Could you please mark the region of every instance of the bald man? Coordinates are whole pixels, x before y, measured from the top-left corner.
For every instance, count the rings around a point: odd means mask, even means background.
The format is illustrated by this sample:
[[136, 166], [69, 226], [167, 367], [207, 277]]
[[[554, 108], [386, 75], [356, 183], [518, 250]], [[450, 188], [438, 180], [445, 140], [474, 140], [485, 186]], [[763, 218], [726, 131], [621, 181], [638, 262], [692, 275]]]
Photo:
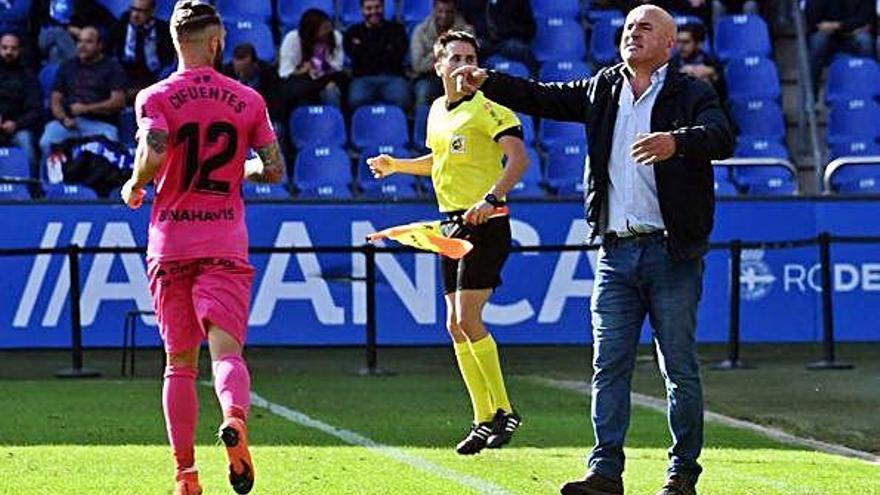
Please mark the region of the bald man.
[[703, 442], [703, 400], [696, 345], [696, 316], [702, 289], [703, 262], [713, 224], [714, 200], [712, 160], [731, 156], [734, 138], [718, 98], [710, 84], [667, 68], [677, 31], [671, 15], [656, 6], [646, 5], [632, 10], [627, 16], [619, 48], [623, 63], [600, 70], [593, 78], [567, 83], [538, 83], [471, 66], [463, 67], [453, 74], [464, 91], [480, 89], [488, 98], [515, 111], [555, 120], [584, 123], [589, 154], [584, 182], [586, 213], [591, 242], [601, 242], [591, 303], [593, 341], [592, 420], [596, 441], [588, 458], [586, 478], [563, 485], [562, 495], [623, 495], [624, 443], [630, 420], [631, 381], [642, 324], [649, 317], [666, 387], [672, 444], [667, 479], [657, 495], [693, 495], [701, 469], [698, 460]]

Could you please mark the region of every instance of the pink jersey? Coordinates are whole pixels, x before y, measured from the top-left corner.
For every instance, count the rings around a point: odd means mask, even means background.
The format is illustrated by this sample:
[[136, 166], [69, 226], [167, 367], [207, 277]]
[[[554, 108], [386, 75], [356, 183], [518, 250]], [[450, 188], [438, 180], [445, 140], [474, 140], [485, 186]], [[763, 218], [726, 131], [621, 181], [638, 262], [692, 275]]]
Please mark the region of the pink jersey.
[[140, 92], [135, 103], [139, 137], [144, 137], [149, 130], [162, 130], [168, 133], [167, 157], [155, 179], [156, 191], [149, 228], [148, 257], [161, 261], [207, 257], [225, 257], [247, 259], [248, 240], [241, 186], [244, 176], [244, 163], [249, 149], [258, 149], [276, 140], [269, 118], [265, 102], [256, 91], [207, 67], [177, 72]]

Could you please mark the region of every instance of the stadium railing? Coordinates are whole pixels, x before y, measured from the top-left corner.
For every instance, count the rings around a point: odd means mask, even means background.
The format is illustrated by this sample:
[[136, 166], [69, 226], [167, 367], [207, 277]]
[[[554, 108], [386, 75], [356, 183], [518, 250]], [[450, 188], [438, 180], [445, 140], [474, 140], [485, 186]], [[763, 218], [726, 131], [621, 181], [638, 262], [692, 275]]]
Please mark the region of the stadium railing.
[[835, 192], [832, 187], [832, 179], [835, 172], [844, 167], [850, 165], [858, 165], [862, 164], [867, 165], [876, 165], [880, 166], [880, 156], [852, 156], [848, 157], [841, 157], [833, 160], [825, 166], [823, 179], [824, 191], [827, 194]]
[[[837, 361], [835, 355], [831, 251], [832, 244], [880, 244], [880, 236], [834, 236], [826, 231], [811, 238], [766, 242], [735, 239], [725, 242], [710, 243], [711, 250], [728, 250], [731, 256], [729, 287], [740, 287], [741, 261], [743, 249], [787, 249], [817, 246], [820, 264], [823, 325], [823, 359], [809, 365], [808, 369], [850, 369], [850, 365]], [[58, 371], [55, 376], [65, 378], [83, 378], [100, 376], [99, 372], [84, 367], [81, 314], [80, 256], [99, 254], [145, 254], [145, 247], [81, 247], [75, 243], [66, 247], [46, 248], [0, 248], [0, 256], [66, 255], [69, 263], [71, 318], [71, 368]], [[292, 254], [303, 253], [344, 254], [361, 253], [365, 258], [365, 277], [351, 280], [365, 283], [366, 289], [365, 357], [366, 365], [360, 374], [375, 375], [387, 373], [378, 366], [376, 298], [376, 253], [417, 253], [415, 249], [404, 247], [387, 247], [365, 244], [360, 246], [250, 247], [250, 254]], [[728, 355], [727, 360], [717, 366], [718, 369], [737, 369], [743, 367], [740, 357], [740, 290], [730, 290]], [[574, 245], [511, 246], [511, 252], [542, 252], [591, 251], [599, 249], [599, 245]]]

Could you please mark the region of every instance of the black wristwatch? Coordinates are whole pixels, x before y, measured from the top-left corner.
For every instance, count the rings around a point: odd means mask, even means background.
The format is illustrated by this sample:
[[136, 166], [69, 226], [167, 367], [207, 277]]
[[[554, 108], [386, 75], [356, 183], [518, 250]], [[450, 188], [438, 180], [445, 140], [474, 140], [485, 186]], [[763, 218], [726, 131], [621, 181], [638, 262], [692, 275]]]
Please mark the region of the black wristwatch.
[[494, 194], [490, 193], [487, 193], [483, 199], [488, 203], [494, 207], [499, 207], [504, 205], [504, 202], [498, 199]]

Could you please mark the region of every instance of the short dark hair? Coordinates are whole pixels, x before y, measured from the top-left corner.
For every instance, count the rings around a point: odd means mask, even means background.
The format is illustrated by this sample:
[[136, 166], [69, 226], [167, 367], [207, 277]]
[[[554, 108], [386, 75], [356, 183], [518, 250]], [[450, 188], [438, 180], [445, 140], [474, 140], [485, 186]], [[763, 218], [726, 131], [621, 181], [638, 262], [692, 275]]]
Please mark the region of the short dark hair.
[[249, 58], [253, 60], [257, 60], [257, 55], [256, 50], [253, 44], [245, 42], [247, 43], [242, 43], [236, 46], [233, 51], [233, 59], [241, 60], [247, 58]]
[[171, 31], [176, 34], [178, 38], [189, 36], [211, 26], [222, 26], [222, 21], [215, 7], [199, 0], [179, 0], [175, 6], [171, 18]]
[[701, 24], [693, 23], [687, 23], [679, 28], [679, 32], [686, 32], [690, 34], [696, 42], [701, 43], [705, 41], [706, 35], [706, 31], [705, 27]]
[[479, 52], [480, 47], [477, 38], [469, 32], [461, 30], [449, 30], [440, 35], [434, 45], [433, 50], [435, 59], [439, 59], [443, 56], [448, 45], [455, 41], [459, 41], [467, 43], [473, 46], [475, 51]]

